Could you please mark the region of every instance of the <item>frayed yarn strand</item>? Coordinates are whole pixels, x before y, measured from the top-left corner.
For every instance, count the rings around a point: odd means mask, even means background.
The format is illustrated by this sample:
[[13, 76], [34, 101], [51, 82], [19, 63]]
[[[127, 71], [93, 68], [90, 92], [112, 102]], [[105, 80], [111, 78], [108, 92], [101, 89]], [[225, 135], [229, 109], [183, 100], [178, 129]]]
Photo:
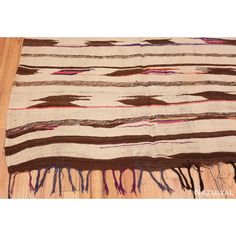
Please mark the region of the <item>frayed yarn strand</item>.
[[59, 168], [58, 174], [59, 184], [59, 196], [62, 196], [62, 168]]
[[195, 187], [193, 179], [191, 173], [191, 167], [187, 167], [188, 173], [190, 180], [191, 185], [191, 189], [194, 199], [196, 198], [195, 191]]
[[104, 188], [107, 196], [109, 194], [109, 190], [106, 180], [106, 174], [104, 169], [102, 172], [104, 186]]
[[165, 180], [164, 175], [164, 171], [161, 171], [161, 178], [166, 188], [170, 195], [171, 194], [175, 191], [171, 188], [170, 187]]
[[53, 183], [51, 194], [55, 193], [57, 178], [58, 168], [55, 168], [54, 172]]
[[35, 189], [32, 183], [32, 175], [30, 170], [29, 173], [29, 186], [30, 192], [34, 192], [35, 190]]
[[116, 177], [115, 172], [116, 171], [112, 170], [112, 173], [114, 181], [115, 187], [118, 192], [120, 192], [120, 188]]
[[187, 190], [191, 190], [190, 184], [189, 183], [186, 177], [182, 171], [181, 168], [178, 168], [179, 172], [183, 178], [183, 179], [185, 183], [185, 187]]
[[72, 191], [75, 192], [76, 190], [76, 189], [73, 183], [71, 173], [71, 169], [69, 168], [67, 168], [68, 176], [69, 181], [71, 185]]
[[86, 178], [86, 182], [85, 191], [88, 192], [89, 186], [89, 178], [91, 171], [88, 171]]
[[174, 168], [171, 169], [177, 174], [177, 175], [179, 179], [182, 190], [185, 191], [186, 186], [185, 185], [182, 178], [180, 173]]
[[17, 173], [13, 174], [15, 175], [10, 174], [9, 176], [8, 191], [8, 198], [11, 199], [13, 194], [15, 182], [16, 177]]
[[46, 168], [48, 169], [45, 169], [43, 176], [39, 184], [39, 188], [43, 187], [47, 174], [50, 172], [50, 168]]
[[133, 181], [131, 193], [135, 193], [133, 194], [137, 195], [136, 190], [136, 174], [134, 169], [132, 170], [133, 176]]
[[124, 195], [126, 194], [126, 191], [123, 186], [122, 181], [123, 172], [125, 171], [121, 170], [120, 169], [120, 174], [119, 183], [120, 181], [119, 185], [120, 193]]
[[151, 171], [149, 171], [149, 173], [151, 177], [161, 190], [162, 191], [166, 191], [167, 190], [165, 186], [156, 179], [154, 175], [153, 175]]
[[84, 187], [84, 179], [82, 173], [82, 171], [78, 170], [78, 173], [80, 177], [81, 185], [81, 192], [83, 193], [85, 188]]
[[200, 166], [196, 166], [199, 178], [200, 191], [202, 192], [204, 189], [204, 183], [202, 178]]
[[11, 199], [11, 184], [12, 178], [12, 174], [9, 175], [8, 189], [8, 199]]
[[36, 194], [38, 190], [39, 186], [38, 188], [39, 184], [40, 176], [41, 170], [38, 170], [37, 172], [36, 181], [34, 189], [35, 189], [34, 194]]
[[44, 181], [45, 183], [46, 176], [48, 172], [50, 169], [51, 168], [49, 168], [45, 169], [45, 170], [42, 177], [41, 181], [39, 181], [39, 185], [38, 183], [37, 188], [35, 188], [34, 193], [36, 194], [41, 187], [43, 187]]
[[140, 173], [137, 186], [139, 193], [141, 193], [142, 177], [143, 177], [143, 170], [141, 170]]

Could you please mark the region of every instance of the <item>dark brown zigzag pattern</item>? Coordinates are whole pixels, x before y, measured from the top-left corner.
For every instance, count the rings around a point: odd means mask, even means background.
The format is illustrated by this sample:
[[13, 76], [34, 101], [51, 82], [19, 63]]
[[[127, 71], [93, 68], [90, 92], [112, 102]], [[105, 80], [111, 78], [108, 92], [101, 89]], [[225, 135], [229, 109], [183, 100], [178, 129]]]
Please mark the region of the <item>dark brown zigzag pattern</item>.
[[151, 43], [149, 44], [156, 45], [165, 45], [176, 44], [172, 41], [170, 40], [172, 39], [149, 39], [142, 42], [144, 42]]
[[88, 46], [98, 47], [103, 46], [115, 46], [114, 43], [116, 43], [120, 41], [111, 40], [109, 41], [88, 41], [84, 43]]
[[[166, 102], [162, 100], [154, 98], [152, 98], [156, 96], [143, 96], [139, 95], [141, 96], [129, 96], [129, 98], [121, 100], [118, 101], [124, 104], [134, 106], [153, 105], [166, 105], [181, 104], [185, 104], [192, 103], [192, 101], [188, 101], [184, 102], [173, 102], [175, 103]], [[205, 91], [207, 92], [202, 92], [191, 94], [187, 94], [185, 95], [197, 96], [205, 98], [209, 101], [235, 101], [236, 99], [236, 94], [231, 94], [223, 92], [215, 91]], [[195, 101], [193, 101], [193, 102], [197, 102]], [[203, 100], [198, 100], [201, 101]]]
[[90, 100], [89, 97], [90, 96], [86, 96], [68, 95], [59, 95], [57, 96], [50, 96], [38, 99], [32, 100], [33, 101], [41, 101], [45, 103], [41, 103], [28, 107], [29, 108], [34, 108], [51, 107], [63, 107], [61, 106], [70, 107], [75, 107], [80, 106], [72, 103], [74, 101], [86, 101]]

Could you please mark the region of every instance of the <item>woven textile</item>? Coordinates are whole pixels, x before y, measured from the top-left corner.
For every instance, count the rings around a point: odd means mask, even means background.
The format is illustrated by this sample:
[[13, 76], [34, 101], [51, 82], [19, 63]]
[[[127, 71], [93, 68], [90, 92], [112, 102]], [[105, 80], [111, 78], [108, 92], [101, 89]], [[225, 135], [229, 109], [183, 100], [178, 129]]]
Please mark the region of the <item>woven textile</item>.
[[[10, 176], [9, 189], [11, 189], [12, 177], [15, 173], [22, 172], [38, 171], [36, 183], [32, 188], [36, 193], [42, 185], [49, 170], [54, 170], [53, 193], [57, 180], [61, 181], [62, 168], [67, 168], [72, 190], [76, 190], [70, 174], [71, 168], [78, 170], [78, 175], [86, 180], [83, 171], [102, 170], [104, 186], [107, 194], [109, 190], [106, 181], [106, 170], [113, 170], [114, 184], [119, 192], [125, 193], [121, 179], [124, 169], [133, 170], [133, 191], [141, 188], [143, 171], [148, 171], [152, 178], [163, 191], [174, 191], [165, 179], [164, 171], [171, 168], [178, 177], [182, 188], [194, 191], [192, 173], [198, 171], [201, 191], [205, 187], [201, 177], [201, 167], [208, 166], [222, 162], [231, 164], [235, 169], [236, 153], [236, 69], [236, 39], [190, 38], [155, 39], [151, 38], [118, 38], [114, 39], [94, 38], [24, 39], [20, 63], [13, 89], [8, 114], [5, 151]], [[160, 170], [162, 179], [157, 179], [151, 172]], [[181, 169], [187, 167], [189, 184]], [[115, 175], [115, 170], [120, 170], [120, 176]], [[82, 185], [82, 191], [87, 189]]]

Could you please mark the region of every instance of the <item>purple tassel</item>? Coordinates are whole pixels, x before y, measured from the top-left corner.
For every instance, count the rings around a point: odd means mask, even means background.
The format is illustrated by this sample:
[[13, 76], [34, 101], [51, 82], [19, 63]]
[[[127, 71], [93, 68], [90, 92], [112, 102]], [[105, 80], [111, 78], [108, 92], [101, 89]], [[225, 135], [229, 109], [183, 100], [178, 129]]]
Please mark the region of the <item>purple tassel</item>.
[[109, 190], [106, 180], [105, 170], [102, 171], [103, 180], [105, 191], [107, 195], [109, 194]]
[[136, 179], [135, 170], [132, 170], [133, 174], [133, 181], [131, 193], [133, 193], [134, 191], [135, 195], [137, 195], [136, 190]]
[[137, 186], [138, 188], [138, 190], [141, 194], [141, 185], [143, 174], [143, 170], [141, 170], [140, 173], [138, 182]]
[[88, 192], [89, 184], [89, 178], [91, 171], [88, 171], [86, 178], [86, 182], [85, 191]]
[[30, 192], [35, 191], [35, 187], [34, 189], [32, 182], [32, 178], [31, 171], [29, 171], [29, 186]]
[[120, 192], [120, 188], [118, 182], [116, 178], [115, 172], [116, 171], [112, 170], [112, 173], [114, 181], [115, 187], [117, 190], [118, 191]]
[[34, 194], [36, 194], [38, 190], [39, 183], [40, 175], [41, 170], [38, 170], [37, 174], [36, 181], [34, 189], [35, 189]]
[[167, 190], [171, 195], [173, 191], [174, 192], [175, 191], [171, 188], [169, 186], [165, 180], [164, 176], [164, 172], [162, 170], [161, 173], [161, 177], [164, 184]]
[[73, 183], [71, 173], [71, 169], [69, 168], [67, 168], [69, 180], [69, 181], [71, 185], [73, 193], [74, 191], [75, 193], [76, 189]]
[[62, 196], [62, 181], [61, 183], [62, 179], [62, 168], [59, 168], [58, 176], [59, 182], [59, 195]]
[[151, 177], [161, 190], [163, 191], [167, 190], [165, 186], [156, 179], [154, 175], [153, 175], [151, 171], [149, 171], [149, 173]]
[[79, 169], [78, 171], [81, 181], [81, 191], [83, 194], [84, 190], [84, 179], [81, 171]]
[[46, 176], [48, 172], [50, 169], [51, 168], [46, 168], [48, 169], [45, 169], [43, 176], [40, 182], [37, 187], [37, 190], [35, 187], [35, 195], [42, 186], [43, 188], [44, 181], [45, 183]]
[[51, 194], [55, 193], [55, 191], [57, 179], [58, 168], [55, 167], [53, 180], [53, 184]]
[[120, 192], [121, 194], [125, 195], [126, 191], [123, 186], [122, 181], [122, 176], [124, 171], [120, 170], [120, 176], [119, 180], [120, 182], [119, 186]]

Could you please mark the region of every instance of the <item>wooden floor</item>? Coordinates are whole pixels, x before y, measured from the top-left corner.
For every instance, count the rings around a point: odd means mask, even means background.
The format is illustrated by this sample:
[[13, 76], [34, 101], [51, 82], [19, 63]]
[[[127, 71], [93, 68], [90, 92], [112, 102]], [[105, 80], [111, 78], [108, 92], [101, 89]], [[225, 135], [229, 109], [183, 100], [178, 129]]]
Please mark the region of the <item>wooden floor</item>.
[[[165, 171], [165, 176], [168, 183], [175, 191], [175, 192], [171, 194], [161, 191], [147, 173], [144, 173], [142, 184], [142, 191], [136, 195], [134, 193], [130, 193], [132, 184], [132, 171], [126, 170], [123, 179], [124, 186], [127, 191], [125, 196], [118, 194], [114, 186], [114, 182], [110, 171], [106, 171], [107, 180], [109, 188], [109, 195], [106, 195], [104, 189], [101, 172], [95, 170], [90, 176], [90, 187], [88, 193], [82, 193], [78, 191], [72, 192], [67, 176], [67, 174], [64, 174], [62, 185], [62, 198], [193, 198], [193, 194], [189, 191], [183, 191], [180, 186], [178, 178], [174, 172], [170, 171]], [[0, 38], [0, 198], [7, 198], [8, 194], [8, 180], [9, 176], [4, 155], [4, 141], [5, 135], [6, 113], [13, 81], [14, 81], [20, 54], [22, 42], [22, 38]], [[211, 168], [202, 168], [203, 172], [202, 175], [205, 186], [205, 193], [201, 196], [196, 195], [196, 198], [235, 198], [236, 194], [236, 185], [234, 181], [234, 171], [231, 165], [220, 164]], [[17, 174], [12, 198], [58, 198], [60, 197], [58, 193], [51, 195], [52, 180], [53, 171], [50, 172], [43, 187], [36, 196], [29, 190], [29, 176], [25, 173]], [[198, 183], [199, 183], [197, 171], [193, 171], [194, 182], [197, 183], [196, 188], [199, 191]], [[75, 181], [75, 185], [79, 187], [79, 179], [77, 173], [73, 172], [72, 174]], [[155, 173], [155, 177], [159, 178], [160, 173]], [[137, 170], [136, 174], [139, 174]]]

